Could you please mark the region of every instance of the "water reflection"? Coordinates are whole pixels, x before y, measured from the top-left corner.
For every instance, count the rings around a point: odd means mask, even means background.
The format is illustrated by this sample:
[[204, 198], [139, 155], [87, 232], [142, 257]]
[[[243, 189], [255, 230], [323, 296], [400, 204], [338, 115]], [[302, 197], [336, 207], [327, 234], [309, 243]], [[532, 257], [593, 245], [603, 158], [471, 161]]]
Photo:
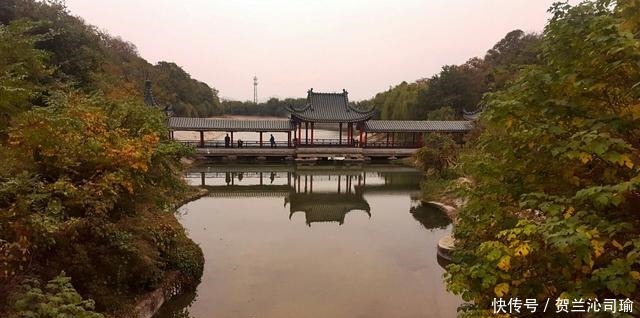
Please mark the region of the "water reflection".
[[[297, 212], [302, 212], [305, 216], [305, 224], [310, 227], [312, 223], [337, 222], [340, 226], [344, 223], [346, 214], [352, 211], [362, 211], [371, 217], [371, 207], [364, 197], [364, 193], [391, 194], [401, 192], [417, 192], [420, 180], [414, 169], [400, 166], [381, 165], [349, 166], [286, 166], [282, 165], [264, 166], [235, 165], [196, 167], [185, 176], [192, 185], [205, 186], [213, 197], [284, 197], [284, 207], [289, 206], [289, 220]], [[438, 215], [443, 214], [438, 210], [430, 211], [428, 206], [411, 207], [411, 214], [427, 228], [430, 221], [435, 221], [434, 227], [443, 228], [443, 219]], [[367, 184], [367, 177], [376, 177], [376, 181]], [[314, 189], [314, 183], [321, 186]], [[224, 184], [219, 183], [224, 176]], [[432, 213], [439, 214], [432, 217]]]
[[277, 165], [214, 165], [194, 168], [185, 176], [189, 183], [209, 188], [210, 195], [181, 207], [181, 222], [195, 241], [202, 247], [206, 260], [204, 275], [196, 294], [170, 301], [157, 317], [295, 317], [455, 317], [460, 299], [446, 292], [442, 278], [443, 271], [435, 257], [437, 241], [449, 230], [448, 220], [441, 211], [415, 200], [420, 191], [421, 174], [411, 168], [391, 165], [312, 166]]
[[416, 205], [411, 207], [410, 212], [415, 220], [419, 222], [424, 228], [428, 230], [441, 229], [445, 229], [451, 224], [451, 220], [445, 211], [434, 205], [426, 202], [416, 201], [415, 202]]
[[368, 203], [364, 198], [361, 193], [343, 193], [339, 194], [325, 193], [291, 193], [285, 199], [285, 207], [288, 203], [290, 206], [289, 220], [297, 212], [303, 212], [305, 215], [305, 223], [310, 227], [312, 223], [329, 222], [336, 222], [340, 225], [344, 224], [345, 215], [350, 212], [356, 210], [364, 211], [371, 218], [371, 209]]

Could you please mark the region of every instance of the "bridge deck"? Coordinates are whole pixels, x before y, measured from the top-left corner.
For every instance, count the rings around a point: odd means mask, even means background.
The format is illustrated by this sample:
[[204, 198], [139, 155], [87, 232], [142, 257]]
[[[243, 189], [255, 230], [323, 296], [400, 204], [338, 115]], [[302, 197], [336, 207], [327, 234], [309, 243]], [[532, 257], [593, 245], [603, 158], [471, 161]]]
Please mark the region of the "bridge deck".
[[418, 149], [412, 148], [377, 148], [333, 147], [302, 147], [298, 148], [196, 148], [196, 152], [199, 156], [212, 158], [219, 157], [233, 157], [256, 158], [260, 157], [269, 158], [279, 158], [296, 159], [333, 158], [338, 157], [353, 160], [364, 160], [368, 158], [409, 157]]

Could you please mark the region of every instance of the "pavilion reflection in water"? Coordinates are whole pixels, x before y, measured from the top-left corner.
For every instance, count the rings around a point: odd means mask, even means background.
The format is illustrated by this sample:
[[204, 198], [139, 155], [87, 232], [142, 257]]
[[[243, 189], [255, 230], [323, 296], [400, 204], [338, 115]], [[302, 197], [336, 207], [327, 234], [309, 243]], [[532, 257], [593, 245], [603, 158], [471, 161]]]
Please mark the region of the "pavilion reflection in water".
[[[297, 213], [304, 213], [306, 225], [310, 226], [314, 223], [335, 222], [342, 226], [349, 212], [360, 211], [371, 217], [371, 208], [364, 196], [365, 193], [387, 194], [416, 192], [419, 188], [420, 176], [415, 170], [408, 167], [383, 165], [331, 166], [241, 165], [220, 165], [222, 166], [195, 167], [186, 176], [191, 184], [203, 186], [209, 190], [209, 196], [216, 197], [284, 197], [284, 206], [289, 206], [289, 220]], [[367, 184], [367, 176], [371, 180]]]

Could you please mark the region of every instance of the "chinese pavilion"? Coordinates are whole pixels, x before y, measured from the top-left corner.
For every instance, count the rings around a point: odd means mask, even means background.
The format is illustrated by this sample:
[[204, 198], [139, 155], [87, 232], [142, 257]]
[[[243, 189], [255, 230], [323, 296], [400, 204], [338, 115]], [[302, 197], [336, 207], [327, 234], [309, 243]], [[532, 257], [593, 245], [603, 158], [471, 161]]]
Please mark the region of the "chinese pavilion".
[[[315, 123], [321, 123], [338, 124], [339, 128], [339, 134], [338, 145], [354, 145], [355, 142], [354, 133], [355, 128], [359, 130], [359, 144], [363, 144], [364, 123], [374, 116], [374, 110], [362, 110], [355, 107], [350, 104], [348, 98], [348, 92], [344, 89], [342, 93], [318, 93], [310, 89], [307, 96], [307, 101], [305, 105], [301, 107], [288, 107], [291, 119], [294, 125], [294, 138], [297, 146], [314, 145], [314, 129]], [[343, 129], [346, 125], [346, 141], [343, 137]], [[304, 125], [304, 137], [301, 133]]]

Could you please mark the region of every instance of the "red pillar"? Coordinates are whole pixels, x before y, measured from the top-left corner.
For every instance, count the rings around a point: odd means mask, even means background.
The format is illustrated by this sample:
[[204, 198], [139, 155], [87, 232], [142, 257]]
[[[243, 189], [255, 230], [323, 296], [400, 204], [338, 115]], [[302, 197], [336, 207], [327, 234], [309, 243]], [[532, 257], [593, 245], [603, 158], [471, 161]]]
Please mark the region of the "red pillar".
[[260, 141], [259, 145], [261, 149], [263, 146], [263, 132], [259, 132], [260, 137]]
[[386, 146], [389, 147], [389, 138], [390, 136], [388, 131], [386, 134]]
[[200, 133], [200, 147], [202, 147], [203, 149], [204, 145], [204, 132], [202, 131], [198, 132]]
[[308, 140], [309, 134], [309, 127], [308, 122], [305, 122], [305, 144], [309, 144], [309, 138]]
[[391, 143], [392, 147], [394, 146], [395, 142], [395, 132], [392, 132], [391, 135]]
[[314, 122], [311, 122], [311, 143], [313, 146], [314, 140]]
[[297, 136], [298, 141], [297, 142], [299, 146], [302, 142], [301, 127], [301, 122], [300, 122], [296, 125], [298, 125], [298, 138]]
[[342, 142], [342, 123], [339, 123], [339, 143], [341, 146]]
[[230, 147], [233, 148], [234, 144], [233, 130], [232, 132], [231, 130], [230, 143]]
[[362, 147], [363, 147], [363, 131], [362, 127], [360, 127], [359, 134], [359, 146]]
[[291, 131], [289, 131], [287, 132], [288, 138], [288, 146], [290, 149], [291, 145]]
[[367, 142], [368, 132], [365, 131], [364, 134], [364, 140], [363, 147], [366, 147], [367, 146]]

